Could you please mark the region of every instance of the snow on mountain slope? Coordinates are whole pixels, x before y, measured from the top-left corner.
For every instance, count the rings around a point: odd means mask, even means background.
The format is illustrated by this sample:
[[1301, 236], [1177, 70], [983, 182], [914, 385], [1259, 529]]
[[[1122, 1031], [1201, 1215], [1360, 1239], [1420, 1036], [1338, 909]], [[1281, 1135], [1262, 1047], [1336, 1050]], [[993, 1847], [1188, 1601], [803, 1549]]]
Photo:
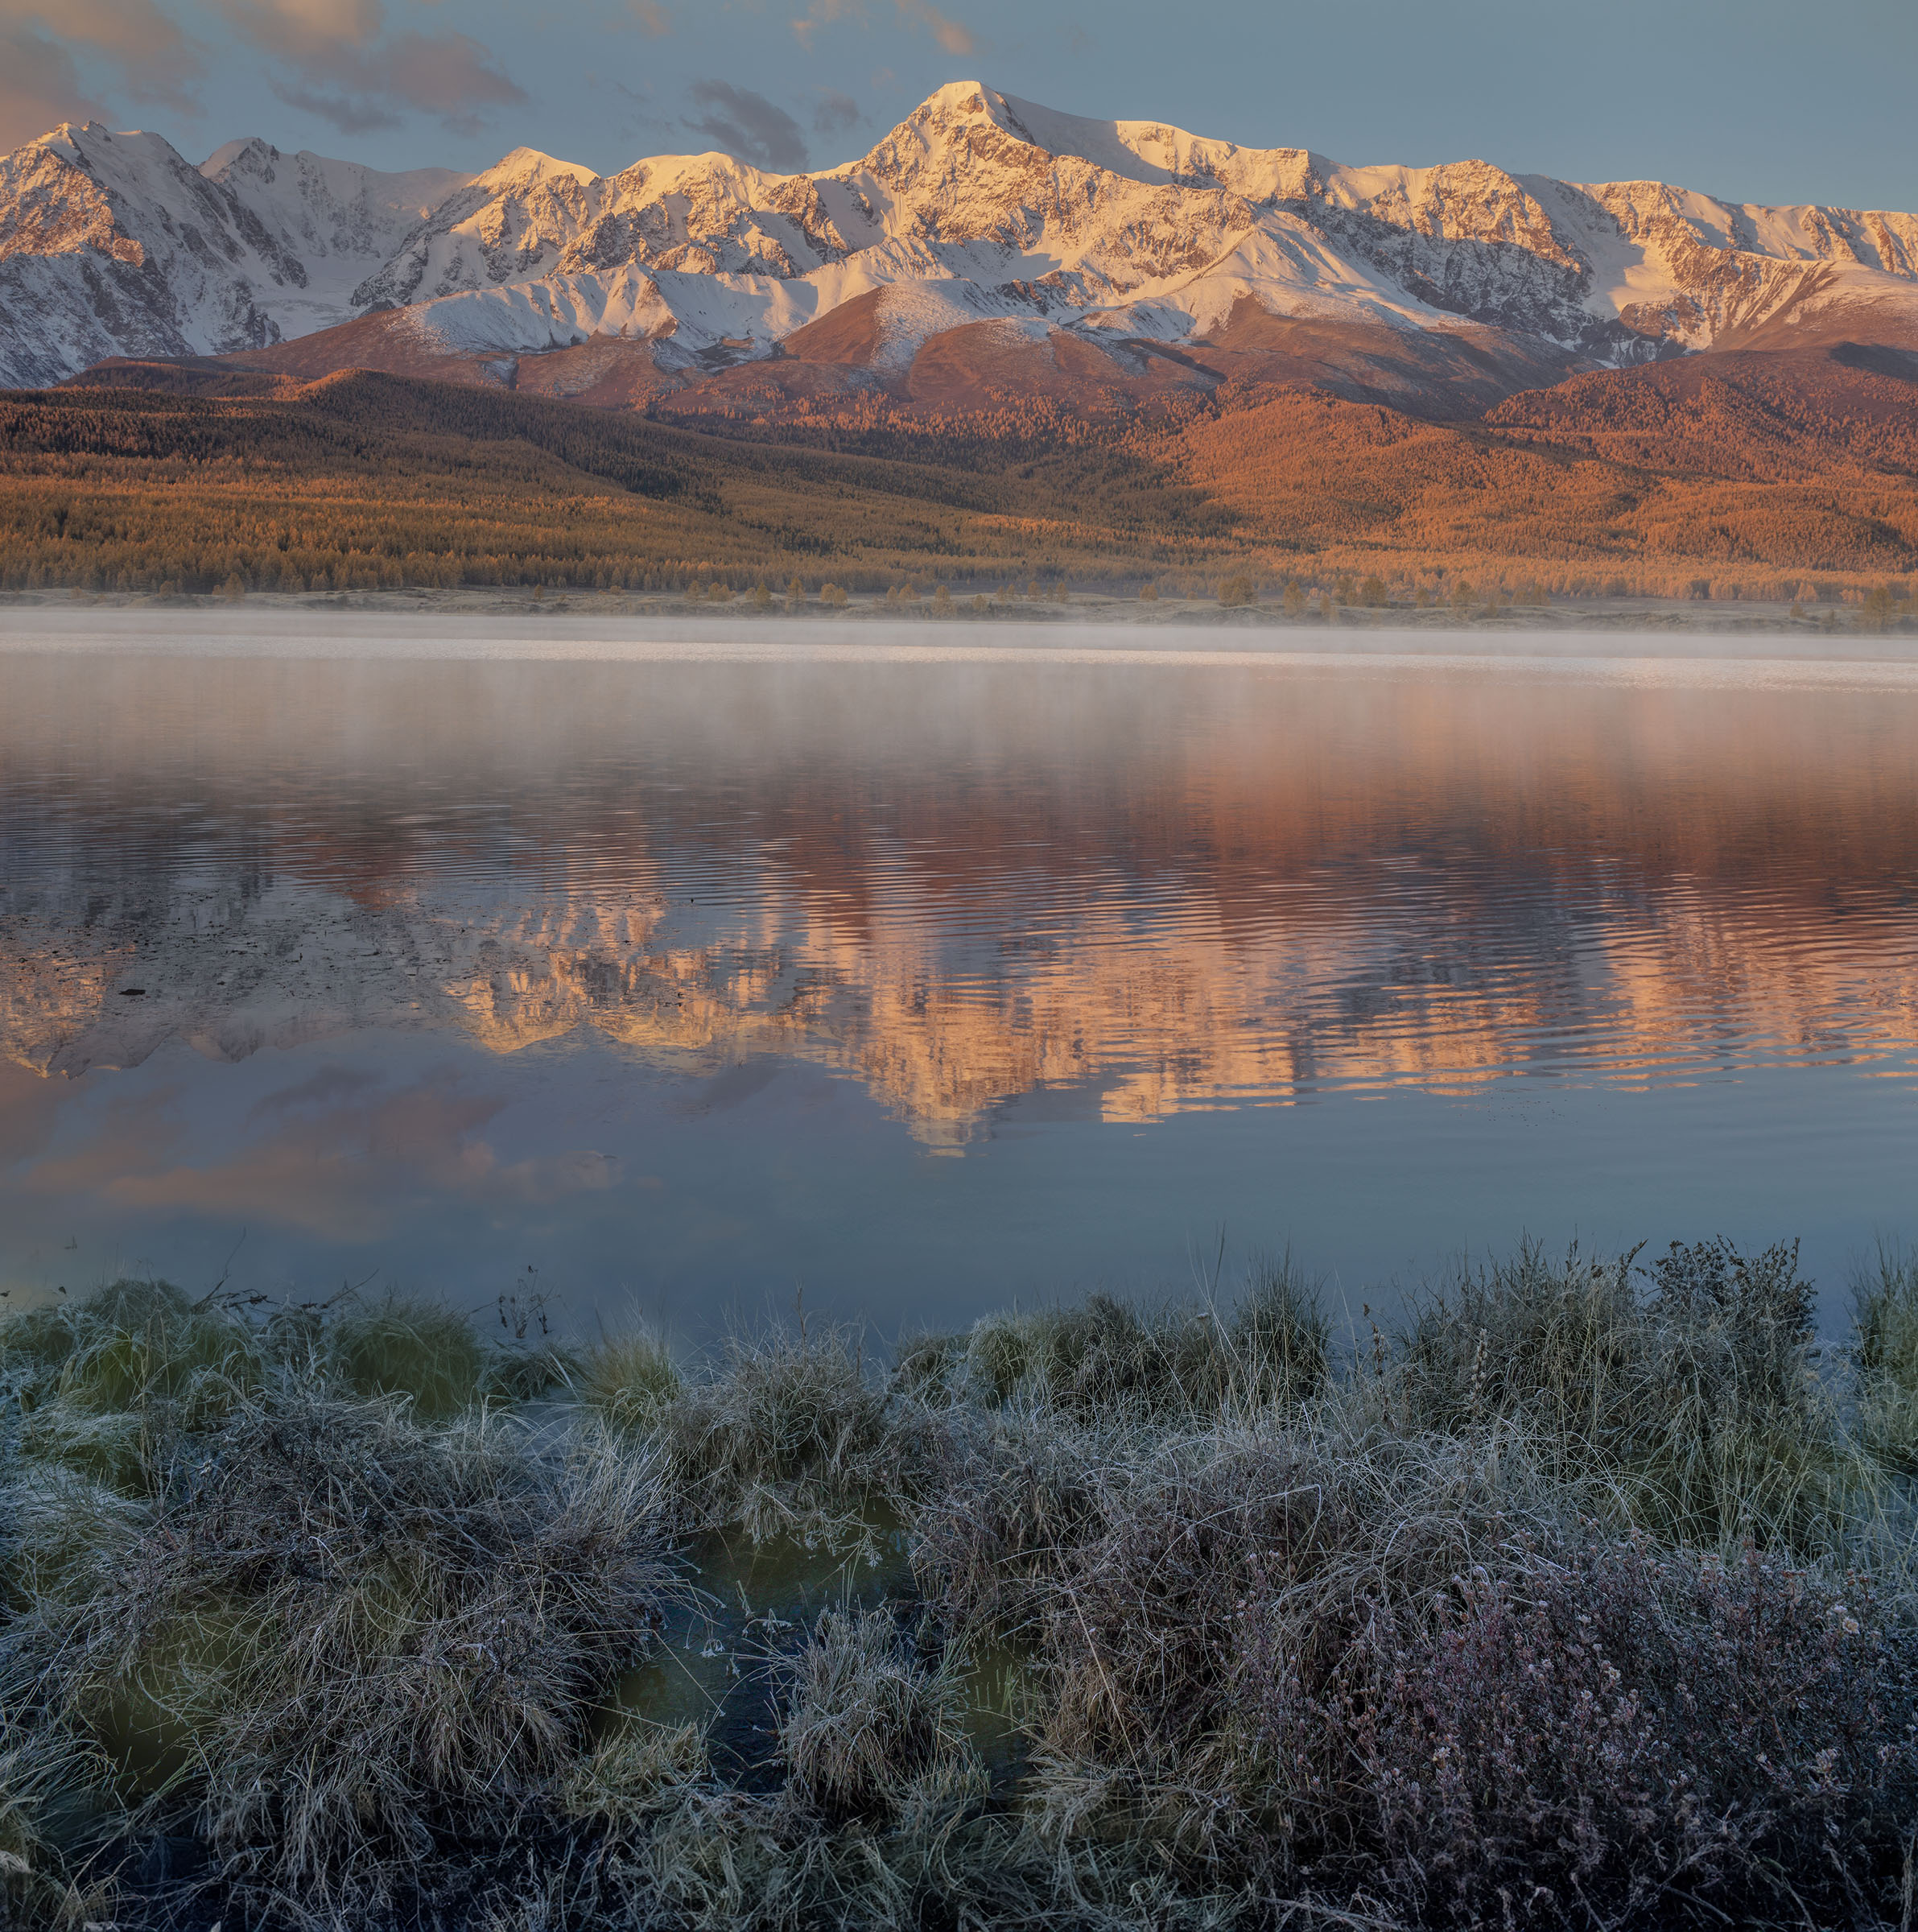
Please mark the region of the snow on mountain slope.
[[[363, 300], [419, 303], [419, 324], [452, 349], [552, 348], [599, 332], [643, 333], [655, 339], [662, 361], [681, 365], [719, 353], [762, 354], [789, 332], [875, 288], [907, 286], [940, 291], [937, 299], [891, 307], [899, 341], [917, 341], [965, 320], [1026, 317], [1112, 334], [1173, 340], [1220, 322], [1248, 291], [1274, 312], [1383, 320], [1405, 328], [1445, 328], [1452, 320], [1368, 264], [1338, 254], [1292, 210], [1260, 207], [1228, 188], [1169, 178], [1107, 142], [1127, 171], [1036, 144], [1016, 109], [977, 86], [945, 88], [859, 163], [819, 175], [772, 176], [717, 155], [649, 160], [608, 180], [554, 179], [548, 165], [501, 166], [452, 199], [411, 238], [393, 266], [359, 291]], [[636, 295], [633, 275], [651, 282], [651, 294]], [[523, 333], [509, 340], [509, 316], [523, 320]]]
[[1059, 330], [1116, 350], [1218, 338], [1246, 304], [1300, 324], [1478, 342], [1487, 329], [1558, 357], [1614, 365], [1716, 345], [1830, 337], [1857, 324], [1876, 339], [1918, 344], [1918, 216], [1835, 209], [1735, 205], [1660, 184], [1570, 184], [1470, 161], [1429, 167], [1344, 167], [1303, 149], [1251, 150], [1153, 122], [1091, 121], [963, 82], [942, 88], [859, 160], [811, 175], [773, 175], [720, 154], [649, 158], [611, 177], [523, 148], [470, 180], [438, 170], [394, 176], [243, 142], [192, 171], [159, 137], [66, 128], [0, 162], [0, 380], [47, 381], [105, 355], [201, 353], [257, 346], [377, 309], [398, 308], [423, 352], [531, 354], [610, 336], [644, 345], [662, 371], [707, 370], [759, 357], [846, 303], [874, 296], [889, 368], [905, 367], [934, 336], [982, 320], [1014, 322], [1036, 349]]
[[299, 259], [306, 275], [302, 292], [275, 296], [264, 304], [286, 336], [300, 335], [345, 320], [365, 308], [354, 299], [358, 286], [388, 262], [414, 230], [472, 178], [452, 170], [433, 168], [389, 174], [303, 151], [288, 156], [256, 138], [217, 150], [199, 171], [228, 192], [245, 214], [251, 214], [287, 256]]
[[[1248, 150], [1156, 123], [1088, 121], [963, 82], [943, 88], [860, 161], [816, 175], [775, 177], [719, 155], [650, 159], [608, 179], [514, 156], [445, 207], [361, 299], [428, 304], [421, 320], [450, 346], [537, 349], [622, 328], [653, 337], [667, 361], [707, 355], [729, 341], [749, 354], [872, 287], [909, 282], [973, 285], [963, 301], [971, 316], [1046, 316], [1058, 326], [1165, 341], [1206, 332], [1247, 293], [1272, 313], [1444, 329], [1468, 320], [1532, 336], [1600, 362], [1623, 363], [1712, 342], [1800, 306], [1814, 270], [1826, 308], [1872, 301], [1918, 320], [1918, 217], [1827, 209], [1736, 207], [1657, 184], [1579, 185], [1516, 175], [1479, 160], [1427, 168], [1345, 168], [1302, 149]], [[650, 277], [656, 294], [635, 303], [625, 282], [617, 308], [640, 320], [630, 326], [594, 307], [611, 267]], [[463, 299], [493, 289], [533, 286], [522, 336], [502, 341], [498, 303]]]
[[259, 141], [233, 145], [196, 170], [157, 134], [116, 134], [94, 124], [64, 126], [0, 159], [0, 382], [53, 382], [110, 354], [184, 355], [256, 347], [336, 324], [356, 313], [352, 291], [464, 176], [438, 169], [395, 176], [304, 154], [287, 159]]

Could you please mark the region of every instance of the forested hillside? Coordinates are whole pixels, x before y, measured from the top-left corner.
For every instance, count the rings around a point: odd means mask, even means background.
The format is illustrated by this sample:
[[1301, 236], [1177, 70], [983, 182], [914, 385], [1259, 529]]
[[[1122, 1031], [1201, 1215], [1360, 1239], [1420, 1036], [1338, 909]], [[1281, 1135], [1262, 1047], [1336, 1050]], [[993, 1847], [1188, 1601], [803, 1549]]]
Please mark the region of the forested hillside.
[[359, 372], [328, 378], [285, 395], [220, 398], [90, 388], [0, 394], [0, 536], [6, 586], [211, 589], [236, 578], [252, 590], [520, 584], [676, 589], [699, 575], [884, 588], [904, 572], [997, 582], [1019, 572], [1105, 577], [1236, 555], [1229, 518], [1161, 463], [1105, 440], [1065, 440], [1049, 456], [1010, 445], [1017, 461], [968, 469], [938, 459], [752, 443], [565, 403]]
[[1511, 398], [1471, 423], [1438, 423], [1301, 386], [1236, 385], [1176, 411], [1094, 423], [1053, 401], [946, 415], [866, 394], [787, 415], [710, 415], [699, 426], [510, 392], [361, 372], [254, 385], [226, 370], [126, 369], [129, 384], [0, 394], [0, 585], [10, 588], [319, 590], [533, 584], [659, 591], [771, 584], [875, 591], [910, 582], [965, 596], [1032, 582], [1134, 588], [1152, 581], [1203, 595], [1241, 574], [1272, 591], [1367, 576], [1407, 596], [1530, 582], [1561, 594], [1853, 598], [1918, 573], [1918, 358], [1844, 350], [1788, 356], [1718, 354], [1589, 376]]

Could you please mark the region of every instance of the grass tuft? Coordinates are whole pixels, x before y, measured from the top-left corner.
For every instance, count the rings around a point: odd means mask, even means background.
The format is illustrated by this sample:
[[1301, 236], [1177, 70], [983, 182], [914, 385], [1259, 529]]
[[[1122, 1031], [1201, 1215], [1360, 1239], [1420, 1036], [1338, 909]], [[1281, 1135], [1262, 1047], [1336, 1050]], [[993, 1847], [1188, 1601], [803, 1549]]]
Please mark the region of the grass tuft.
[[592, 1713], [626, 1659], [645, 1645], [672, 1591], [658, 1486], [650, 1465], [582, 1447], [559, 1461], [527, 1455], [506, 1423], [432, 1429], [393, 1400], [354, 1402], [297, 1387], [271, 1393], [181, 1454], [166, 1470], [147, 1520], [60, 1601], [42, 1592], [17, 1640], [22, 1657], [59, 1687], [56, 1714], [73, 1733], [111, 1740], [130, 1770], [195, 1795], [202, 1835], [228, 1881], [281, 1895], [334, 1900], [402, 1871], [452, 1832], [505, 1821], [582, 1749]]
[[912, 1491], [925, 1460], [928, 1420], [918, 1406], [893, 1399], [877, 1364], [849, 1331], [774, 1328], [757, 1335], [732, 1337], [709, 1373], [682, 1381], [671, 1401], [658, 1404], [653, 1435], [666, 1455], [698, 1521], [708, 1526], [738, 1525], [755, 1541], [794, 1534], [837, 1540], [865, 1534], [860, 1525], [874, 1507], [888, 1505]]
[[1331, 1373], [1330, 1327], [1322, 1305], [1318, 1283], [1306, 1278], [1289, 1251], [1258, 1262], [1227, 1328], [1231, 1364], [1228, 1395], [1240, 1405], [1291, 1404], [1310, 1400], [1324, 1393]]
[[409, 1399], [423, 1420], [445, 1420], [472, 1406], [487, 1385], [489, 1354], [470, 1321], [442, 1305], [390, 1291], [375, 1302], [350, 1298], [327, 1327], [328, 1368], [352, 1393], [364, 1397], [398, 1396]]
[[1856, 1344], [1861, 1432], [1869, 1449], [1885, 1466], [1904, 1476], [1918, 1476], [1918, 1254], [1881, 1245], [1874, 1271], [1862, 1276], [1854, 1286]]
[[915, 1798], [926, 1778], [959, 1769], [970, 1749], [962, 1725], [961, 1688], [957, 1674], [944, 1660], [928, 1666], [886, 1611], [844, 1608], [823, 1612], [807, 1640], [795, 1653], [775, 1661], [783, 1695], [777, 1735], [790, 1796], [832, 1823], [896, 1816]]
[[577, 1762], [562, 1784], [561, 1801], [565, 1814], [617, 1831], [632, 1831], [656, 1820], [710, 1788], [714, 1780], [703, 1730], [695, 1724], [661, 1724], [627, 1717], [614, 1725], [589, 1756]]
[[0, 1356], [29, 1453], [131, 1494], [145, 1488], [155, 1445], [175, 1430], [204, 1427], [231, 1414], [262, 1386], [269, 1368], [262, 1337], [252, 1324], [212, 1298], [196, 1301], [165, 1282], [123, 1281], [77, 1299], [23, 1312], [0, 1322]]
[[1810, 1551], [1826, 1547], [1875, 1515], [1882, 1500], [1871, 1464], [1844, 1429], [1834, 1390], [1819, 1381], [1810, 1353], [1809, 1286], [1797, 1276], [1796, 1248], [1780, 1247], [1749, 1261], [1722, 1241], [1674, 1247], [1649, 1270], [1647, 1289], [1627, 1259], [1606, 1262], [1571, 1252], [1561, 1261], [1528, 1245], [1511, 1259], [1462, 1275], [1418, 1311], [1395, 1366], [1403, 1425], [1410, 1431], [1454, 1432], [1506, 1422], [1523, 1428], [1553, 1476], [1568, 1483], [1603, 1484], [1631, 1522], [1681, 1541], [1733, 1549], [1747, 1538]]
[[680, 1393], [683, 1381], [666, 1340], [647, 1328], [636, 1327], [614, 1336], [601, 1338], [586, 1354], [574, 1386], [581, 1402], [600, 1414], [611, 1426], [629, 1432], [654, 1430]]

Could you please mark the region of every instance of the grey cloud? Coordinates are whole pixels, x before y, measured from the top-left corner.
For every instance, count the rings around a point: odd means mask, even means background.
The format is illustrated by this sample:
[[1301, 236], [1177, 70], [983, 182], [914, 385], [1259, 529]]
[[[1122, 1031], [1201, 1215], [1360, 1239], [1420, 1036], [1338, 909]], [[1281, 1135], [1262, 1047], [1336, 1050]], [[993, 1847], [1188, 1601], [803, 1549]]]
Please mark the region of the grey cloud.
[[377, 51], [376, 63], [388, 92], [409, 105], [435, 114], [450, 125], [464, 130], [476, 130], [478, 107], [523, 103], [527, 98], [522, 89], [495, 64], [487, 47], [466, 35], [456, 32], [435, 35], [404, 34], [394, 36]]
[[84, 122], [105, 112], [97, 102], [82, 93], [72, 58], [64, 46], [29, 28], [0, 26], [0, 151], [10, 151], [68, 120]]
[[268, 82], [275, 97], [289, 106], [321, 118], [343, 134], [355, 134], [394, 128], [401, 123], [398, 114], [367, 97], [329, 93], [271, 77]]
[[719, 147], [757, 166], [782, 173], [797, 171], [806, 167], [807, 156], [803, 133], [793, 117], [758, 93], [713, 78], [693, 81], [687, 91], [689, 101], [704, 113], [684, 118], [683, 126]]
[[80, 100], [71, 49], [77, 43], [118, 68], [118, 89], [132, 99], [161, 102], [184, 114], [196, 112], [193, 88], [204, 71], [204, 52], [154, 0], [0, 0], [0, 99], [30, 101], [35, 96]]
[[856, 126], [864, 116], [859, 103], [848, 94], [827, 88], [813, 114], [812, 122], [815, 132], [823, 138], [831, 138], [844, 134]]
[[526, 94], [497, 64], [487, 47], [462, 32], [383, 34], [386, 18], [382, 0], [215, 0], [223, 13], [250, 41], [293, 69], [271, 77], [272, 91], [287, 104], [314, 114], [346, 134], [395, 126], [406, 108], [432, 114], [460, 133], [479, 132], [481, 108], [524, 103]]

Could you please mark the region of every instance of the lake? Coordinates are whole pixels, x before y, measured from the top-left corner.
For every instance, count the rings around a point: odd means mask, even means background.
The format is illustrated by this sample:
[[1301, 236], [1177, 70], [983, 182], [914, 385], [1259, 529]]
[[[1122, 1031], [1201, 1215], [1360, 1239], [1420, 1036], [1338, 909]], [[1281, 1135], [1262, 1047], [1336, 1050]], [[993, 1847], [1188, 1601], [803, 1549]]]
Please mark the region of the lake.
[[771, 1308], [864, 1319], [879, 1335], [1087, 1290], [1228, 1290], [1251, 1256], [1291, 1245], [1351, 1319], [1524, 1236], [1607, 1249], [1723, 1233], [1747, 1245], [1797, 1236], [1838, 1327], [1849, 1269], [1879, 1239], [1918, 1233], [1918, 675], [1912, 666], [1688, 655], [1682, 642], [1610, 640], [1589, 657], [1520, 638], [1287, 651], [1283, 633], [746, 625], [688, 630], [239, 619], [10, 612], [0, 643], [0, 1276], [16, 1294], [77, 1288], [132, 1270], [306, 1297], [361, 1282], [415, 1286], [472, 1308], [538, 1294], [575, 1326], [641, 1311], [693, 1336]]

